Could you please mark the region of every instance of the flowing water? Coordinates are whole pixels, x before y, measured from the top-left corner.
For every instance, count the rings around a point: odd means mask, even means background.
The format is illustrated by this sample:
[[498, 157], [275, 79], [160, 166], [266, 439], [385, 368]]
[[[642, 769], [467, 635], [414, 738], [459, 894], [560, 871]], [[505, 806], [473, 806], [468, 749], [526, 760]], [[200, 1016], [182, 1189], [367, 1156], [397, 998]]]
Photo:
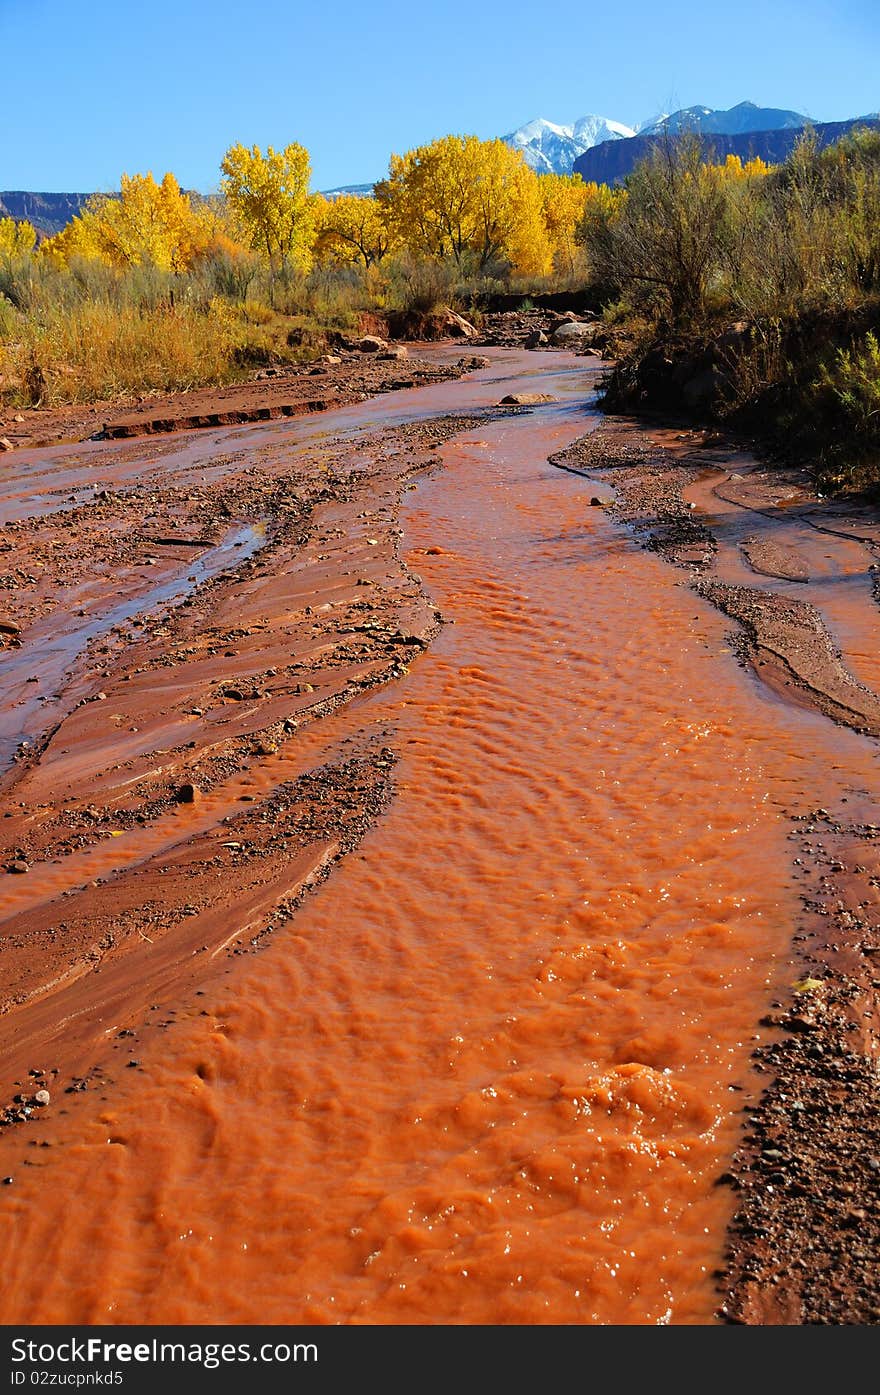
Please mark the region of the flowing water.
[[4, 655], [0, 677], [0, 771], [7, 769], [23, 741], [58, 721], [62, 710], [54, 699], [62, 699], [64, 692], [54, 693], [91, 643], [110, 635], [114, 628], [135, 616], [146, 616], [179, 603], [199, 586], [233, 564], [239, 566], [266, 543], [265, 525], [232, 528], [216, 546], [206, 545], [202, 553], [179, 564], [174, 574], [133, 596], [99, 608], [97, 614], [82, 611], [60, 630], [55, 619], [32, 626], [25, 647]]
[[[728, 651], [725, 619], [687, 589], [687, 577], [641, 549], [591, 501], [595, 485], [547, 465], [547, 455], [588, 429], [588, 373], [509, 356], [517, 386], [556, 392], [562, 401], [468, 431], [440, 451], [443, 466], [405, 496], [403, 548], [448, 622], [408, 675], [309, 729], [253, 776], [265, 789], [376, 732], [398, 753], [396, 796], [376, 826], [263, 952], [191, 1004], [104, 1100], [89, 1094], [49, 1130], [3, 1200], [4, 1320], [113, 1322], [518, 1323], [711, 1323], [732, 1193], [719, 1185], [759, 1082], [749, 1068], [762, 1014], [795, 975], [789, 952], [801, 905], [788, 839], [791, 814], [876, 792], [875, 745], [764, 692]], [[476, 380], [485, 400], [497, 400], [498, 364]], [[429, 410], [441, 394], [411, 394], [406, 411]]]

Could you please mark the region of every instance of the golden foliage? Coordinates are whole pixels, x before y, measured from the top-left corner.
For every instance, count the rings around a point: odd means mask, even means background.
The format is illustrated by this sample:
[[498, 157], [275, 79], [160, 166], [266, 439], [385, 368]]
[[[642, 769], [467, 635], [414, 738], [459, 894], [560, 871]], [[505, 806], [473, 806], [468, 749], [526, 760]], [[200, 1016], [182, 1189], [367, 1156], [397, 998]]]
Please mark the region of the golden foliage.
[[27, 221], [17, 221], [10, 217], [1, 217], [0, 222], [0, 257], [9, 258], [26, 256], [33, 250], [36, 240], [36, 232], [33, 226]]
[[317, 236], [316, 253], [322, 259], [329, 259], [344, 263], [362, 262], [366, 270], [382, 261], [393, 245], [394, 236], [386, 221], [384, 206], [375, 198], [359, 197], [355, 195], [343, 195], [331, 201], [320, 197], [316, 207]]
[[265, 156], [257, 145], [250, 148], [237, 144], [230, 147], [221, 164], [223, 188], [227, 202], [241, 221], [251, 245], [272, 269], [308, 271], [312, 261], [312, 249], [316, 227], [316, 203], [308, 189], [311, 172], [309, 154], [300, 144], [292, 143], [279, 152], [268, 146]]
[[168, 172], [158, 185], [152, 174], [121, 177], [119, 198], [95, 195], [61, 232], [44, 243], [40, 253], [57, 266], [66, 266], [74, 256], [99, 260], [120, 269], [148, 265], [178, 274], [188, 271], [210, 246], [212, 231], [210, 216], [193, 206], [188, 195], [182, 192], [174, 175]]
[[526, 165], [520, 151], [513, 151], [501, 140], [481, 141], [473, 136], [449, 136], [398, 156], [392, 154], [388, 178], [376, 186], [376, 196], [384, 208], [388, 223], [402, 244], [413, 252], [440, 260], [451, 257], [459, 267], [472, 266], [483, 273], [495, 262], [504, 261], [521, 273], [543, 275], [551, 268], [551, 248], [544, 223], [538, 177]]
[[569, 275], [574, 271], [577, 245], [576, 233], [583, 216], [588, 196], [588, 188], [579, 174], [565, 175], [552, 173], [543, 175], [539, 179], [543, 217], [552, 252], [554, 270]]

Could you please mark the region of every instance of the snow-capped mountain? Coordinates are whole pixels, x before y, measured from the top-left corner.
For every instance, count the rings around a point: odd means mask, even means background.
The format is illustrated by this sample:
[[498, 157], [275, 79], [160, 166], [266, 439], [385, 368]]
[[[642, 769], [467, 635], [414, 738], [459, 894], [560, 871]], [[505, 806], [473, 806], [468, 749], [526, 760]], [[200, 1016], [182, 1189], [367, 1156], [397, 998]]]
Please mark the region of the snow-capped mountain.
[[736, 135], [767, 131], [801, 128], [808, 120], [804, 115], [790, 110], [760, 107], [751, 102], [744, 101], [728, 109], [712, 109], [699, 105], [660, 116], [638, 127], [638, 135], [652, 135], [690, 131], [706, 134], [721, 134]]
[[570, 173], [575, 159], [585, 151], [604, 141], [631, 137], [635, 132], [624, 124], [596, 115], [587, 115], [570, 125], [559, 125], [541, 118], [529, 122], [503, 138], [507, 144], [522, 151], [527, 164], [538, 173]]

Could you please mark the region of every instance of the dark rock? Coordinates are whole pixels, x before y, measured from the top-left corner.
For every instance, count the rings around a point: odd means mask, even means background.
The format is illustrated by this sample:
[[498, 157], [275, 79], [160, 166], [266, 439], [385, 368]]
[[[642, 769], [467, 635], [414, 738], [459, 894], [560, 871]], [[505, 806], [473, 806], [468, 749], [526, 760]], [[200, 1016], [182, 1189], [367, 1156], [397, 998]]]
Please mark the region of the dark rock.
[[681, 393], [684, 403], [692, 410], [711, 407], [716, 401], [719, 383], [719, 377], [714, 369], [709, 368], [698, 373], [683, 383]]

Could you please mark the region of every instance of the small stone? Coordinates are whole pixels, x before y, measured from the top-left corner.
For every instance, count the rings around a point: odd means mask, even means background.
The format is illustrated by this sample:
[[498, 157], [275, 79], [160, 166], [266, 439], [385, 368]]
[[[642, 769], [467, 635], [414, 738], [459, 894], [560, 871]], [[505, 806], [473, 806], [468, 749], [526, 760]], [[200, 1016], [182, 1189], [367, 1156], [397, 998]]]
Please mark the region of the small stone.
[[5, 437], [0, 437], [0, 451], [9, 451], [13, 450], [12, 443]]
[[9, 866], [7, 870], [11, 873], [20, 874], [27, 874], [30, 870], [29, 863], [23, 859], [15, 859]]
[[7, 1176], [2, 1179], [4, 1185], [12, 1185], [15, 1179], [11, 1176]]
[[177, 802], [183, 804], [192, 804], [196, 802], [199, 796], [199, 792], [198, 787], [191, 783], [185, 783], [178, 788], [175, 797]]
[[512, 405], [523, 406], [536, 405], [556, 401], [552, 395], [543, 393], [520, 392], [507, 395], [501, 399], [501, 405]]
[[45, 1089], [41, 1089], [34, 1094], [34, 1101], [36, 1104], [44, 1107], [49, 1105], [51, 1097], [49, 1091]]

